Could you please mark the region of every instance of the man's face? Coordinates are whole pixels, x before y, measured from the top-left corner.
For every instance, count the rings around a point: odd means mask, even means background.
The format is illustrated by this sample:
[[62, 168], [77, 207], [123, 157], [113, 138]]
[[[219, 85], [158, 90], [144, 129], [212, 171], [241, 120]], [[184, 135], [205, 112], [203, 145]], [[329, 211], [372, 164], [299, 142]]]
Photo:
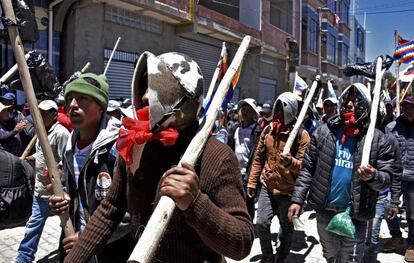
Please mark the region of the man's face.
[[393, 106], [390, 104], [386, 104], [386, 115], [392, 115], [393, 113]]
[[253, 122], [255, 115], [256, 114], [254, 110], [248, 104], [244, 104], [241, 108], [241, 120], [247, 122]]
[[40, 108], [40, 113], [43, 120], [44, 124], [46, 128], [47, 129], [51, 127], [53, 125], [54, 121], [54, 113], [51, 111], [45, 110], [41, 110]]
[[404, 114], [408, 121], [413, 122], [414, 120], [414, 104], [410, 103], [404, 103], [402, 107], [404, 112]]
[[333, 116], [337, 113], [336, 112], [337, 105], [328, 100], [324, 102], [323, 108], [325, 113], [328, 118]]
[[94, 99], [89, 96], [75, 92], [71, 92], [67, 97], [67, 110], [69, 114], [70, 119], [74, 128], [80, 129], [84, 129], [93, 128], [98, 124], [101, 118], [103, 111], [98, 103]]
[[2, 123], [6, 123], [10, 118], [10, 111], [9, 113], [8, 109], [4, 109], [4, 110], [0, 112], [0, 120]]
[[281, 101], [278, 101], [276, 105], [274, 115], [274, 119], [279, 119], [283, 124], [284, 122], [284, 117], [283, 106]]
[[350, 112], [354, 112], [355, 108], [355, 105], [353, 100], [351, 99], [347, 101], [342, 107], [341, 112], [344, 113]]

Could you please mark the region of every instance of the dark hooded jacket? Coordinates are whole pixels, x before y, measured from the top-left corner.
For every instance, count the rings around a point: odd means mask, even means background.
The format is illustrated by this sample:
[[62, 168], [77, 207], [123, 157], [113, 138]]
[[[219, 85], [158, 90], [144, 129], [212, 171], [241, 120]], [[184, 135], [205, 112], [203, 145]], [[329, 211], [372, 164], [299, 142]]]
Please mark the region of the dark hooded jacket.
[[[369, 111], [363, 109], [368, 109], [370, 103], [364, 100], [362, 92], [356, 92], [355, 112], [360, 132], [355, 138], [356, 142], [355, 146], [353, 166], [353, 172], [351, 184], [351, 214], [354, 219], [360, 221], [367, 221], [375, 216], [375, 210], [378, 192], [390, 184], [395, 156], [393, 146], [386, 139], [382, 131], [375, 129], [371, 147], [369, 162], [376, 170], [374, 177], [368, 181], [364, 181], [358, 177], [357, 170], [361, 164], [362, 152], [366, 135], [367, 120]], [[327, 205], [331, 187], [332, 171], [334, 167], [336, 152], [336, 137], [337, 131], [343, 127], [340, 116], [336, 116], [329, 119], [327, 123], [320, 126], [314, 131], [311, 137], [311, 141], [304, 158], [300, 175], [296, 181], [295, 188], [292, 198], [292, 202], [302, 205], [307, 197], [309, 205], [318, 212], [326, 209]], [[346, 102], [344, 95], [341, 98], [341, 102]]]
[[[302, 165], [302, 170], [296, 182], [292, 198], [292, 203], [297, 203], [302, 205], [305, 201], [307, 194], [309, 191], [308, 201], [309, 205], [317, 211], [324, 210], [326, 207], [331, 185], [332, 170], [334, 166], [336, 146], [336, 136], [337, 130], [341, 128], [339, 116], [322, 125], [316, 129], [312, 135], [310, 144], [305, 155]], [[379, 130], [375, 130], [371, 150], [369, 163], [377, 169], [374, 178], [369, 181], [364, 181], [359, 178], [356, 173], [356, 169], [360, 166], [365, 135], [356, 137], [356, 145], [354, 155], [354, 167], [351, 187], [352, 215], [355, 220], [365, 221], [375, 217], [375, 209], [378, 192], [390, 184], [394, 160], [393, 149], [391, 145], [385, 141], [384, 134]]]

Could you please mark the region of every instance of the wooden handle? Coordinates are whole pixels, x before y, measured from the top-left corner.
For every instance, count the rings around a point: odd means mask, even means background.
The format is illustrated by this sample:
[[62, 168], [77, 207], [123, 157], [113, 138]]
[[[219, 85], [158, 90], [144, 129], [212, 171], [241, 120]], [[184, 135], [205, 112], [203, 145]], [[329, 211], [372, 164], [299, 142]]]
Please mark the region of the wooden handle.
[[369, 164], [370, 152], [376, 124], [377, 117], [380, 98], [382, 78], [384, 74], [386, 69], [382, 69], [382, 58], [378, 57], [376, 65], [376, 76], [372, 102], [371, 104], [370, 121], [369, 125], [365, 139], [362, 155], [361, 162], [361, 166]]
[[306, 98], [296, 122], [292, 130], [289, 135], [288, 139], [284, 147], [283, 154], [288, 154], [290, 151], [294, 141], [300, 128], [302, 124], [307, 111], [309, 105], [313, 97], [318, 86], [320, 80], [320, 76], [318, 74], [312, 84], [311, 88]]
[[[245, 36], [230, 66], [219, 85], [211, 104], [206, 114], [204, 123], [187, 148], [178, 166], [184, 161], [191, 164], [195, 164], [208, 138], [215, 121], [218, 112], [224, 100], [233, 78], [239, 67], [248, 48], [251, 38], [250, 36]], [[166, 196], [162, 196], [150, 219], [147, 224], [143, 233], [133, 251], [128, 261], [129, 262], [150, 263], [155, 251], [158, 246], [163, 234], [167, 227], [175, 208], [175, 204], [174, 200]]]
[[35, 144], [37, 139], [37, 135], [35, 134], [25, 149], [23, 153], [20, 158], [22, 160], [24, 160], [29, 154]]
[[[55, 195], [64, 196], [63, 190], [57, 170], [57, 165], [53, 156], [52, 150], [49, 144], [47, 135], [38, 106], [28, 68], [24, 53], [24, 48], [16, 26], [12, 25], [7, 27], [11, 43], [17, 64], [22, 85], [30, 107], [30, 111], [32, 116], [39, 140], [51, 178], [53, 189]], [[74, 234], [74, 228], [67, 212], [60, 216], [61, 225], [66, 235]], [[12, 5], [11, 0], [1, 0], [4, 13], [6, 18], [10, 19], [15, 24], [16, 20]]]
[[85, 73], [88, 69], [89, 71], [89, 69], [91, 65], [90, 61], [89, 63], [88, 61], [83, 68], [82, 67], [81, 73]]

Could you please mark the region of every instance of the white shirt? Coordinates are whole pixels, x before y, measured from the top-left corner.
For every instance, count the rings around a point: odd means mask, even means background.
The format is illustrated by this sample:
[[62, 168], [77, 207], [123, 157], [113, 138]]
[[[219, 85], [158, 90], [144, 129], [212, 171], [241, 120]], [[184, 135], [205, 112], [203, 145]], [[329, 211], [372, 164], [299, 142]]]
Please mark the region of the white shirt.
[[240, 125], [236, 130], [234, 137], [235, 145], [235, 154], [239, 162], [239, 163], [241, 170], [242, 175], [246, 174], [246, 169], [250, 154], [253, 149], [251, 149], [251, 145], [250, 138], [254, 127], [255, 127], [256, 123], [253, 123], [249, 126], [244, 128]]

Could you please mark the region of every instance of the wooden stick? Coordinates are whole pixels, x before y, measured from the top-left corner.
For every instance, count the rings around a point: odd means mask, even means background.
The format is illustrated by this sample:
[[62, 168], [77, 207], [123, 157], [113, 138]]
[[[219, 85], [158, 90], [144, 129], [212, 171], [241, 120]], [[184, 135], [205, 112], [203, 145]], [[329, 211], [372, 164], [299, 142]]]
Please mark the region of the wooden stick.
[[376, 125], [377, 116], [381, 90], [381, 83], [383, 75], [386, 69], [382, 69], [382, 57], [378, 57], [376, 65], [376, 76], [374, 89], [373, 94], [373, 98], [371, 106], [370, 119], [370, 123], [367, 132], [363, 148], [361, 163], [361, 166], [370, 164], [369, 162], [371, 147], [372, 142]]
[[[396, 73], [396, 116], [397, 118], [400, 114], [400, 91], [399, 74], [399, 66], [400, 64], [398, 60], [395, 67]], [[395, 49], [397, 48], [398, 44], [398, 31], [396, 30], [394, 31], [395, 41]]]
[[[178, 165], [180, 165], [183, 161], [194, 165], [198, 158], [208, 138], [217, 116], [218, 111], [222, 104], [226, 95], [231, 82], [241, 63], [249, 45], [251, 38], [250, 36], [245, 36], [230, 66], [219, 85], [214, 97], [205, 117], [205, 121], [203, 125], [190, 143]], [[174, 200], [166, 196], [162, 196], [153, 214], [148, 222], [144, 231], [133, 251], [128, 261], [129, 262], [149, 263], [150, 262], [168, 224], [176, 207]]]
[[219, 76], [222, 63], [222, 59], [224, 55], [224, 52], [226, 52], [226, 42], [223, 42], [222, 45], [222, 49], [219, 61], [218, 62], [215, 70], [211, 81], [209, 86], [207, 94], [205, 98], [205, 102], [209, 102], [213, 93], [218, 77]]
[[308, 94], [302, 107], [300, 113], [296, 122], [292, 130], [289, 135], [288, 139], [284, 147], [283, 154], [287, 154], [289, 153], [295, 139], [306, 114], [309, 105], [311, 101], [320, 82], [320, 77], [321, 76], [317, 75], [314, 80]]
[[35, 134], [25, 149], [22, 155], [21, 155], [20, 159], [23, 160], [28, 156], [31, 150], [35, 144], [37, 139], [37, 135]]
[[[4, 83], [8, 81], [8, 79], [12, 77], [18, 70], [18, 67], [16, 63], [15, 65], [8, 70], [0, 79], [0, 83]], [[26, 61], [30, 56], [30, 55], [28, 52], [25, 56]]]
[[119, 36], [114, 47], [112, 51], [109, 59], [106, 66], [103, 74], [106, 75], [107, 71], [112, 60], [114, 54], [116, 50], [121, 38]]
[[411, 80], [404, 90], [404, 91], [400, 99], [400, 103], [402, 102], [409, 89], [413, 82], [414, 78], [411, 79]]
[[90, 61], [89, 63], [88, 61], [82, 69], [81, 68], [81, 73], [85, 73], [88, 69], [89, 71], [89, 69], [91, 65]]
[[[53, 189], [55, 195], [64, 196], [60, 179], [57, 170], [57, 165], [53, 156], [52, 150], [49, 144], [47, 135], [38, 106], [28, 68], [24, 55], [24, 48], [16, 26], [12, 25], [7, 27], [11, 43], [18, 66], [20, 78], [30, 107], [30, 111], [32, 116], [39, 140], [45, 159], [51, 178]], [[66, 235], [74, 234], [75, 232], [67, 211], [64, 214], [60, 215], [61, 225]], [[4, 13], [6, 18], [10, 19], [15, 24], [16, 20], [12, 5], [10, 0], [1, 0]]]

